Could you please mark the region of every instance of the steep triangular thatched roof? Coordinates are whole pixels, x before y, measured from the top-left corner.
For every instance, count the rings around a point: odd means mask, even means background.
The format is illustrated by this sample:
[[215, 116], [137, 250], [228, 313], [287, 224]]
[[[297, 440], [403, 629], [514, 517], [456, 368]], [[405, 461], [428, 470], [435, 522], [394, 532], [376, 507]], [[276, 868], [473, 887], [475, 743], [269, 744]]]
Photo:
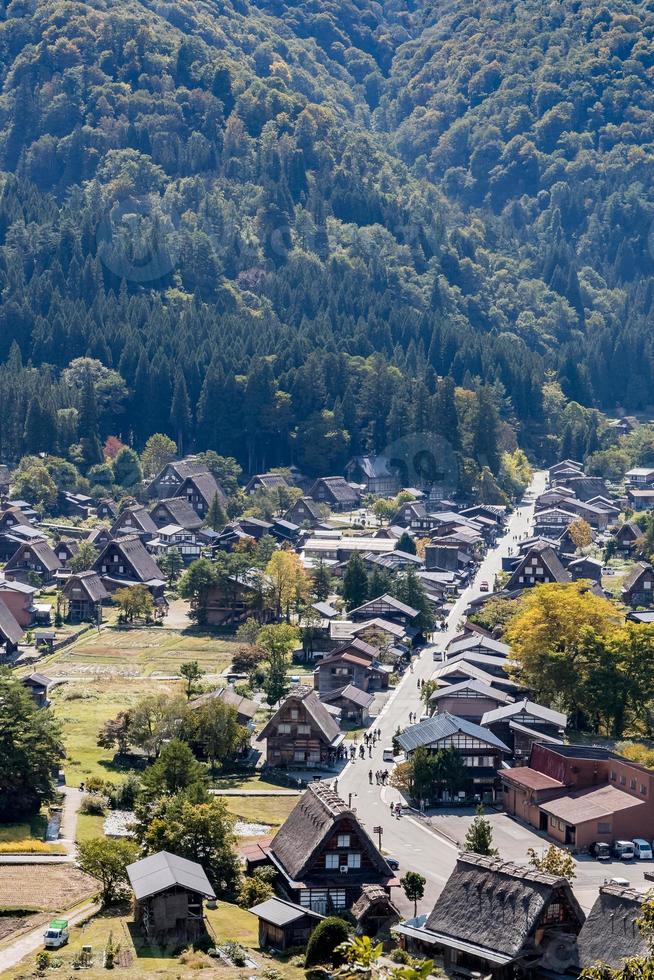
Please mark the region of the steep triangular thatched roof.
[[442, 937], [469, 943], [511, 959], [517, 958], [533, 937], [537, 924], [551, 901], [565, 899], [579, 928], [584, 920], [584, 915], [574, 896], [569, 883], [565, 878], [547, 874], [497, 859], [465, 852], [457, 859], [457, 864], [426, 922], [426, 928]]
[[358, 843], [366, 852], [374, 868], [373, 878], [393, 879], [393, 873], [370, 837], [358, 820], [356, 815], [326, 782], [313, 782], [308, 788], [274, 838], [270, 846], [270, 854], [275, 864], [283, 870], [290, 880], [301, 881], [312, 869], [315, 855], [334, 833], [343, 821], [347, 821], [349, 834], [356, 832]]
[[627, 958], [644, 955], [647, 951], [647, 947], [636, 922], [640, 918], [644, 896], [634, 889], [613, 885], [601, 886], [599, 894], [580, 932], [577, 943], [577, 964], [580, 970], [594, 966], [600, 962], [613, 969], [619, 969]]

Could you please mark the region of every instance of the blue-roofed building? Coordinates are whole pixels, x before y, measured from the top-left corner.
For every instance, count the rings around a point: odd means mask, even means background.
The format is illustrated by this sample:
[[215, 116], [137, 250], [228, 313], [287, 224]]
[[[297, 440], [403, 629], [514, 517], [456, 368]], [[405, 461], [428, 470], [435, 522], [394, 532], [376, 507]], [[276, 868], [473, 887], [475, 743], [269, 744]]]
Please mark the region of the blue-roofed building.
[[490, 731], [477, 724], [445, 711], [405, 730], [395, 739], [409, 760], [419, 747], [435, 754], [444, 749], [455, 747], [469, 775], [467, 785], [453, 793], [443, 789], [438, 796], [442, 800], [476, 797], [486, 802], [494, 802], [500, 785], [498, 774], [503, 758], [510, 755], [510, 749], [504, 742]]

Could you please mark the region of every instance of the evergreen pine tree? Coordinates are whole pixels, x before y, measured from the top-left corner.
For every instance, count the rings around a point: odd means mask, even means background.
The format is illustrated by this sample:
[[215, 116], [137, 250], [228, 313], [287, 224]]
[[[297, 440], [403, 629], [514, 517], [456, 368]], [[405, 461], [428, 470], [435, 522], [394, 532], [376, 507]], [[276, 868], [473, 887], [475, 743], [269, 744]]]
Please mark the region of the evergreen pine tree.
[[348, 611], [361, 605], [368, 599], [368, 579], [363, 560], [360, 554], [355, 552], [348, 561], [343, 578], [343, 597]]
[[98, 411], [95, 391], [91, 374], [87, 372], [83, 385], [79, 413], [79, 434], [84, 460], [87, 466], [91, 466], [103, 461], [103, 456], [99, 434]]
[[213, 498], [207, 512], [205, 524], [213, 530], [218, 531], [222, 529], [227, 522], [227, 516], [220, 499], [216, 492]]
[[493, 835], [492, 826], [484, 814], [483, 806], [479, 805], [477, 808], [476, 815], [467, 832], [464, 843], [464, 850], [469, 851], [485, 856], [497, 856], [499, 852], [492, 846], [493, 840]]
[[332, 589], [331, 575], [326, 565], [321, 561], [314, 574], [313, 581], [313, 594], [316, 602], [323, 602], [327, 600]]
[[187, 387], [181, 368], [177, 373], [175, 383], [170, 413], [170, 420], [176, 435], [176, 440], [179, 451], [182, 455], [190, 431], [192, 418], [190, 402]]

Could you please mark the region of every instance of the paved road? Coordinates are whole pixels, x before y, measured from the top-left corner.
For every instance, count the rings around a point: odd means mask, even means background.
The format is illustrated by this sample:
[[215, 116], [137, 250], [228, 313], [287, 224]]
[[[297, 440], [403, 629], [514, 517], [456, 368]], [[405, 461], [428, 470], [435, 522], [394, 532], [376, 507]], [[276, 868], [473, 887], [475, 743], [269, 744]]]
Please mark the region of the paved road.
[[[437, 636], [434, 644], [428, 645], [414, 664], [414, 671], [406, 673], [372, 726], [382, 730], [382, 737], [373, 750], [372, 758], [349, 763], [338, 779], [338, 792], [345, 800], [352, 792], [352, 804], [370, 833], [375, 826], [383, 826], [382, 848], [400, 861], [400, 875], [407, 870], [419, 871], [427, 880], [425, 895], [418, 912], [429, 912], [454, 866], [458, 850], [457, 843], [463, 839], [472, 817], [471, 811], [441, 813], [433, 822], [439, 833], [417, 814], [406, 815], [398, 820], [390, 816], [390, 804], [401, 799], [399, 791], [369, 783], [368, 772], [389, 767], [382, 759], [383, 747], [389, 745], [398, 726], [406, 728], [410, 711], [422, 712], [416, 679], [429, 679], [435, 668], [434, 661], [457, 632], [468, 603], [480, 593], [480, 583], [485, 580], [492, 585], [495, 574], [501, 570], [502, 557], [517, 546], [513, 535], [521, 537], [530, 533], [533, 514], [533, 498], [545, 488], [545, 473], [537, 472], [528, 493], [528, 502], [517, 508], [510, 518], [505, 534], [487, 554], [471, 584], [458, 599], [448, 617], [447, 630]], [[597, 889], [607, 876], [618, 875], [628, 878], [635, 886], [645, 887], [641, 865], [603, 864], [583, 858], [578, 862], [575, 891], [582, 906], [589, 910], [597, 894]], [[504, 858], [526, 864], [526, 849], [531, 846], [541, 850], [545, 842], [542, 837], [503, 813], [490, 813], [496, 844]], [[395, 898], [405, 914], [412, 915], [412, 907], [397, 888]]]

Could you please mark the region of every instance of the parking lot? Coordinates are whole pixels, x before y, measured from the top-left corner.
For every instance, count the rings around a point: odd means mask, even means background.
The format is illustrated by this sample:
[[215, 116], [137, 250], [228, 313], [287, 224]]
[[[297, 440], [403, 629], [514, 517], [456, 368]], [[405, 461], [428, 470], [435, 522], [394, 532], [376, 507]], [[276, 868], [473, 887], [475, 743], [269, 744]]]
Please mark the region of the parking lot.
[[[654, 871], [654, 861], [621, 861], [613, 858], [609, 861], [597, 861], [587, 855], [575, 856], [576, 876], [573, 887], [578, 900], [586, 912], [591, 908], [600, 887], [607, 879], [615, 876], [627, 879], [633, 887], [644, 891], [653, 885], [644, 878], [645, 871]], [[502, 858], [520, 864], [528, 864], [527, 849], [533, 847], [538, 854], [543, 853], [551, 843], [547, 838], [504, 813], [489, 811], [486, 816], [493, 826], [493, 841]], [[430, 816], [429, 821], [432, 827], [437, 833], [462, 846], [468, 829], [474, 817], [474, 809], [437, 811]]]

